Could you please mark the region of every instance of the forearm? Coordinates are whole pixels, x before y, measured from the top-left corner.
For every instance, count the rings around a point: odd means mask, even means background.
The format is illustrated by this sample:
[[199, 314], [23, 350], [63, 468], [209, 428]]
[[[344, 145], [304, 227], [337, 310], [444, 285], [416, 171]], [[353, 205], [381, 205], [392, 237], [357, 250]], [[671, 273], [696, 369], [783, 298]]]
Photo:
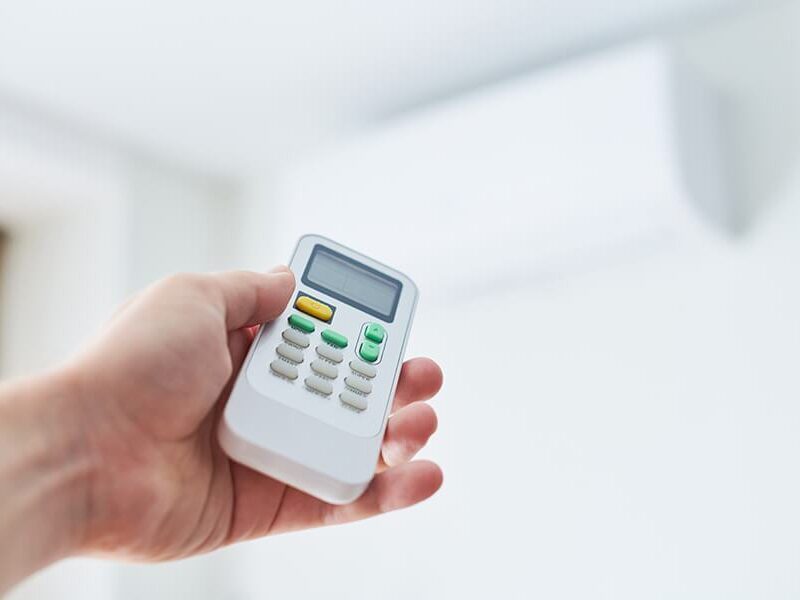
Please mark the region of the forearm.
[[45, 566], [78, 550], [82, 544], [83, 529], [89, 507], [86, 482], [89, 470], [81, 438], [81, 415], [75, 404], [76, 387], [67, 370], [15, 381], [0, 385], [0, 595], [24, 577]]

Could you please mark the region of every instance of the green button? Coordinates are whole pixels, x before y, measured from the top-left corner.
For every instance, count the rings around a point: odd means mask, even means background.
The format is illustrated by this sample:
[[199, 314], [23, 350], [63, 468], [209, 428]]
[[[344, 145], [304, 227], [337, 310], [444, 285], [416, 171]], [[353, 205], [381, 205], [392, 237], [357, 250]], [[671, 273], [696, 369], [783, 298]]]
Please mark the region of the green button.
[[338, 348], [345, 348], [348, 344], [347, 338], [343, 335], [335, 331], [330, 329], [325, 329], [321, 334], [322, 339], [326, 342]]
[[376, 323], [370, 323], [367, 327], [364, 334], [367, 339], [378, 344], [382, 343], [385, 337], [385, 332], [384, 328], [380, 325]]
[[289, 324], [293, 327], [302, 331], [306, 333], [311, 333], [315, 331], [315, 327], [312, 321], [301, 316], [296, 314], [292, 314], [289, 318]]
[[369, 341], [363, 341], [360, 347], [359, 354], [362, 359], [366, 361], [371, 363], [376, 361], [380, 353], [379, 345]]

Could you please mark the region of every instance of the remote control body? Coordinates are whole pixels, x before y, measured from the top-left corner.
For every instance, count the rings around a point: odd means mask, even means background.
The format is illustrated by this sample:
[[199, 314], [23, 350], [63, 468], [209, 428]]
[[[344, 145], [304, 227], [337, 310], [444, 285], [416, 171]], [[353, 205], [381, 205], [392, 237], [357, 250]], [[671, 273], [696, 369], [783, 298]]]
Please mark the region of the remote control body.
[[220, 423], [219, 438], [222, 448], [236, 461], [326, 501], [338, 504], [349, 503], [362, 494], [373, 477], [418, 298], [417, 286], [403, 274], [321, 236], [307, 235], [299, 240], [289, 265], [297, 280], [297, 290], [283, 314], [260, 329], [239, 372]]

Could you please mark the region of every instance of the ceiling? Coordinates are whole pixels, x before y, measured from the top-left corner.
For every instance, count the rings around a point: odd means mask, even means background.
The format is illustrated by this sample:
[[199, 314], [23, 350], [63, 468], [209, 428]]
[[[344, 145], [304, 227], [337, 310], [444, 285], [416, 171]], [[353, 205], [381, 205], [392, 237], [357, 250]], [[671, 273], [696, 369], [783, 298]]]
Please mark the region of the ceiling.
[[406, 0], [402, 2], [359, 0], [332, 2], [181, 1], [31, 0], [0, 4], [0, 97], [73, 119], [86, 127], [117, 135], [154, 152], [220, 172], [243, 176], [267, 169], [321, 141], [420, 105], [526, 70], [550, 59], [606, 44], [613, 39], [733, 4], [738, 0], [495, 0], [484, 2]]

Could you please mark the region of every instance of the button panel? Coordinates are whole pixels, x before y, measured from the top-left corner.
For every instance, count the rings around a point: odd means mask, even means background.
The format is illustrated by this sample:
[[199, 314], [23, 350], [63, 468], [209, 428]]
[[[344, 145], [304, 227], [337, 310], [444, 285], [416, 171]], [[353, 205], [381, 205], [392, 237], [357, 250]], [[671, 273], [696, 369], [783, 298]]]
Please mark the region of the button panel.
[[[275, 349], [276, 356], [269, 366], [271, 372], [289, 382], [301, 379], [308, 393], [317, 395], [316, 402], [325, 401], [321, 396], [328, 397], [336, 393], [342, 409], [347, 409], [357, 414], [369, 409], [369, 397], [373, 390], [373, 381], [378, 375], [378, 365], [387, 343], [387, 333], [382, 325], [372, 322], [362, 323], [358, 332], [354, 337], [357, 342], [350, 351], [350, 341], [345, 333], [328, 328], [318, 331], [313, 321], [299, 314], [293, 313], [288, 318], [290, 327], [282, 331], [282, 342]], [[295, 304], [295, 308], [320, 319], [327, 315], [317, 309], [325, 304], [302, 295]], [[302, 367], [306, 362], [306, 351], [314, 341], [314, 351], [307, 367]], [[345, 360], [347, 356], [347, 373], [340, 379], [339, 367]], [[335, 310], [331, 309], [330, 317], [334, 316]]]

